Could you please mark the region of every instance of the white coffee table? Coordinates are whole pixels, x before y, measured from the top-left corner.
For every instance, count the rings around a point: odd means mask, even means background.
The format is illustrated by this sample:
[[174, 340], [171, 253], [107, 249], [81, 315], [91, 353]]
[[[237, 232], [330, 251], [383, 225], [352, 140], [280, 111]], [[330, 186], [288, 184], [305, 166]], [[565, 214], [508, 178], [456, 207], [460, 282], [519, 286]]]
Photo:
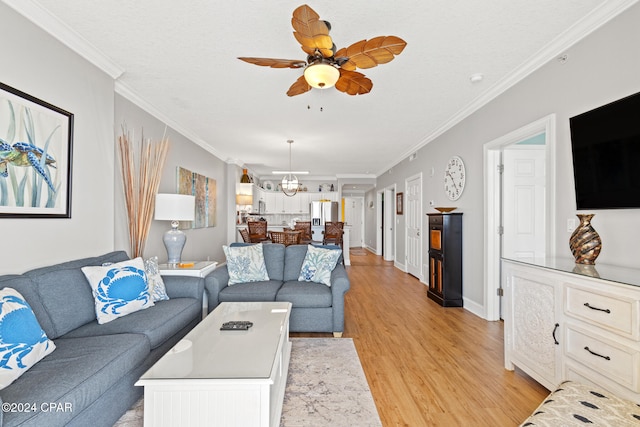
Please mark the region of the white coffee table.
[[[174, 426], [178, 425], [199, 426], [279, 426], [291, 350], [289, 338], [289, 321], [291, 302], [247, 302], [243, 303], [222, 303], [144, 374], [135, 385], [144, 387], [144, 426]], [[220, 331], [222, 323], [232, 320], [246, 320], [254, 323], [248, 331]]]

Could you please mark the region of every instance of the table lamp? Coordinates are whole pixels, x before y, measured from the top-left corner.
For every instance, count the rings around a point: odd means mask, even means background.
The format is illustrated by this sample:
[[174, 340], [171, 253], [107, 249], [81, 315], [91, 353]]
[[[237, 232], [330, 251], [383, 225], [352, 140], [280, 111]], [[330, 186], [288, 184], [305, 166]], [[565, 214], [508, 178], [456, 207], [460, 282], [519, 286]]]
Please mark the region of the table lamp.
[[179, 264], [183, 248], [186, 242], [186, 236], [182, 231], [178, 229], [179, 221], [193, 221], [195, 218], [195, 196], [178, 194], [157, 194], [155, 206], [155, 220], [167, 220], [171, 221], [171, 229], [166, 231], [163, 236], [163, 242], [167, 251], [169, 264]]

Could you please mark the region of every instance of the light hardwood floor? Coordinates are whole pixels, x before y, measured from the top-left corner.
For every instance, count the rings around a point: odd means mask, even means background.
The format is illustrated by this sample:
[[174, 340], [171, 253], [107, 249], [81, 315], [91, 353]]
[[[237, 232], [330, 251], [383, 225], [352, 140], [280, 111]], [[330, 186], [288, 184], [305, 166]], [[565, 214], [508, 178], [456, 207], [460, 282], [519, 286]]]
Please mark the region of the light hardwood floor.
[[[539, 405], [548, 393], [546, 389], [520, 371], [511, 372], [504, 369], [502, 322], [488, 322], [461, 308], [443, 308], [427, 298], [426, 287], [415, 278], [395, 268], [392, 263], [370, 253], [351, 253], [351, 266], [347, 268], [352, 286], [345, 299], [345, 326], [344, 337], [353, 338], [384, 427], [407, 426], [415, 427], [430, 426], [517, 426]], [[330, 336], [330, 334], [290, 334], [294, 336]]]

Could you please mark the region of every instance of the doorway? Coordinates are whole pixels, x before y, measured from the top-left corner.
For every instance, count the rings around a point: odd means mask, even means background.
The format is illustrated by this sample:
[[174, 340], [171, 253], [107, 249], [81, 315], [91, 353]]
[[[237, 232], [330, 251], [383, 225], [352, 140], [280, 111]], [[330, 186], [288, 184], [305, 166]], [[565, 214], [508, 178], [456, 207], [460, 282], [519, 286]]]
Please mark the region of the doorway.
[[394, 185], [385, 188], [377, 193], [378, 204], [377, 229], [377, 237], [378, 251], [382, 252], [377, 254], [382, 256], [385, 261], [394, 261], [395, 259], [395, 216], [395, 199], [396, 187]]
[[407, 272], [422, 281], [424, 281], [422, 269], [422, 243], [421, 230], [423, 222], [422, 209], [422, 173], [408, 178], [405, 182], [405, 193], [404, 197], [405, 201], [405, 222], [406, 262]]
[[[485, 207], [484, 217], [485, 253], [484, 295], [485, 318], [489, 320], [499, 320], [501, 316], [501, 300], [499, 294], [501, 283], [501, 256], [513, 258], [528, 256], [538, 256], [553, 255], [555, 238], [555, 116], [554, 113], [484, 145]], [[533, 239], [525, 240], [524, 235], [532, 235]], [[504, 170], [508, 170], [508, 176], [505, 180]], [[528, 180], [519, 181], [526, 175]]]
[[344, 197], [344, 217], [345, 223], [351, 226], [349, 238], [349, 247], [363, 247], [364, 237], [364, 197]]

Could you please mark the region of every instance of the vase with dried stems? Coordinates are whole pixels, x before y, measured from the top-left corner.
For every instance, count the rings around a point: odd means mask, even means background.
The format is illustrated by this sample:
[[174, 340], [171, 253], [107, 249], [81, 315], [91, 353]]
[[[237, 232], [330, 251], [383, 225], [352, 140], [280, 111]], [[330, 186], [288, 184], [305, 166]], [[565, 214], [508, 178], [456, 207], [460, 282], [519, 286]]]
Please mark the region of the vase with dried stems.
[[143, 256], [144, 249], [153, 217], [153, 212], [162, 172], [169, 146], [169, 142], [165, 134], [160, 141], [155, 142], [142, 136], [139, 143], [134, 142], [124, 127], [118, 141], [118, 148], [120, 156], [125, 202], [127, 212], [131, 257]]

